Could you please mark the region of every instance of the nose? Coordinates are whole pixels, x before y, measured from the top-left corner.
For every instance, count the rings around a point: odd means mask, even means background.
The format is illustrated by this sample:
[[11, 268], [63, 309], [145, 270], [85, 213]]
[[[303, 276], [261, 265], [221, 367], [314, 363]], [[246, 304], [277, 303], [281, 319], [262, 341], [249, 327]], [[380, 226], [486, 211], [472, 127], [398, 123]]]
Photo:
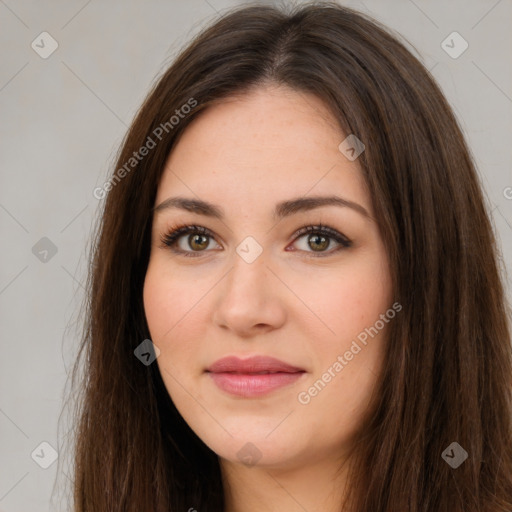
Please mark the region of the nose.
[[283, 286], [268, 266], [263, 252], [252, 264], [247, 262], [236, 253], [233, 258], [234, 264], [225, 279], [215, 289], [217, 294], [213, 306], [213, 320], [215, 324], [223, 329], [232, 331], [238, 336], [246, 338], [280, 328], [286, 321], [286, 311]]

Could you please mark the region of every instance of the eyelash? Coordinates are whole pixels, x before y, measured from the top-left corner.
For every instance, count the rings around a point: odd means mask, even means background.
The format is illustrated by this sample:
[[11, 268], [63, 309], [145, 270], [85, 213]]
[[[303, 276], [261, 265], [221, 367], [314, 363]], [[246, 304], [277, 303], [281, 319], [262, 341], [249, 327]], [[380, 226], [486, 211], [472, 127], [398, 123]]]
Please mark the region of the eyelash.
[[[183, 236], [189, 234], [198, 234], [214, 238], [214, 234], [208, 229], [202, 226], [192, 225], [181, 225], [172, 226], [167, 233], [161, 236], [162, 247], [168, 247], [174, 252], [182, 255], [186, 257], [200, 257], [204, 251], [184, 251], [175, 247], [179, 239]], [[320, 234], [332, 239], [341, 245], [333, 250], [325, 252], [318, 252], [318, 253], [306, 251], [312, 257], [325, 257], [344, 249], [348, 248], [352, 246], [352, 241], [331, 227], [320, 224], [313, 226], [311, 225], [300, 228], [294, 235], [294, 242], [303, 235], [308, 234]]]

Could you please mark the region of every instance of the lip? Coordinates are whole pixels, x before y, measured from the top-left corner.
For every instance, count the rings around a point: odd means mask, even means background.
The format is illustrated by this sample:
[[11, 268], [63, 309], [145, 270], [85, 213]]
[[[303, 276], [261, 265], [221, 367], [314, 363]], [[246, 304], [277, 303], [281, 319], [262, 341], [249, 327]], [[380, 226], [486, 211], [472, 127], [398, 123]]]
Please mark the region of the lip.
[[303, 368], [293, 366], [275, 358], [267, 356], [253, 356], [245, 359], [241, 359], [235, 356], [230, 356], [219, 359], [206, 369], [212, 373], [223, 373], [230, 372], [245, 373], [274, 372], [286, 373], [305, 372]]
[[268, 356], [255, 356], [245, 359], [241, 359], [235, 356], [230, 356], [218, 360], [205, 370], [216, 385], [222, 390], [230, 394], [246, 398], [261, 396], [296, 382], [304, 374], [305, 370]]

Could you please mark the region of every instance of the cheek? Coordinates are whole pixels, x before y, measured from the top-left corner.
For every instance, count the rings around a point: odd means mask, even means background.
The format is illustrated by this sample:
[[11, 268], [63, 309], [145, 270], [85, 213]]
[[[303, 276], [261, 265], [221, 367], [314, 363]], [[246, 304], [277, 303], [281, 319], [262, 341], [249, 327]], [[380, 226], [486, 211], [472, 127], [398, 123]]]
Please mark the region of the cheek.
[[299, 391], [301, 395], [296, 397], [306, 416], [321, 419], [322, 429], [324, 435], [343, 443], [352, 438], [359, 428], [369, 405], [381, 372], [386, 347], [387, 323], [383, 328], [375, 330], [375, 324], [391, 305], [386, 299], [387, 294], [383, 288], [376, 291], [375, 284], [350, 287], [347, 281], [346, 291], [353, 291], [352, 295], [339, 295], [340, 287], [335, 287], [332, 296], [333, 302], [326, 305], [325, 320], [337, 334], [330, 336], [316, 336], [315, 345], [311, 349], [311, 359], [314, 363], [314, 371], [308, 381]]
[[185, 281], [177, 272], [171, 275], [159, 261], [155, 259], [154, 263], [150, 262], [145, 279], [143, 291], [144, 308], [150, 332], [154, 342], [159, 341], [164, 343], [168, 340], [172, 339], [174, 334], [186, 323], [195, 304], [197, 305], [201, 295], [200, 290], [191, 281]]
[[322, 328], [322, 335], [318, 329], [319, 322], [313, 319], [302, 327], [309, 328], [309, 337], [315, 342], [309, 348], [310, 358], [314, 363], [314, 373], [303, 391], [308, 395], [303, 399], [310, 402], [306, 407], [313, 414], [323, 416], [327, 410], [331, 418], [330, 425], [343, 425], [347, 432], [357, 425], [375, 387], [383, 360], [388, 323], [393, 321], [394, 310], [383, 324], [381, 315], [386, 315], [392, 304], [392, 288], [387, 263], [381, 251], [365, 254], [345, 267], [341, 266], [335, 271], [330, 270], [328, 275], [315, 279], [315, 287], [304, 287], [301, 293], [310, 298], [310, 307], [331, 331]]
[[160, 355], [157, 360], [163, 378], [170, 392], [173, 387], [173, 381], [172, 376], [182, 382], [187, 380], [202, 368], [203, 363], [201, 354], [198, 350], [197, 341], [206, 338], [203, 334], [206, 327], [205, 299], [201, 300], [209, 288], [208, 283], [199, 286], [184, 273], [180, 274], [175, 272], [171, 274], [166, 271], [166, 266], [156, 260], [148, 266], [143, 291], [143, 299], [146, 318], [152, 342], [160, 349]]
[[144, 308], [146, 317], [152, 340], [155, 343], [161, 340], [166, 330], [172, 328], [173, 320], [177, 315], [176, 309], [177, 305], [174, 300], [175, 294], [172, 289], [169, 289], [168, 284], [165, 278], [156, 279], [155, 274], [150, 268], [146, 275], [143, 292]]
[[356, 259], [352, 258], [335, 268], [323, 269], [320, 273], [317, 268], [310, 274], [295, 280], [294, 291], [318, 318], [314, 321], [318, 324], [320, 319], [330, 331], [323, 329], [326, 336], [320, 336], [326, 343], [326, 351], [334, 342], [335, 348], [339, 348], [339, 343], [350, 340], [366, 328], [372, 326], [381, 314], [385, 313], [392, 303], [392, 288], [387, 263], [381, 251], [373, 251]]

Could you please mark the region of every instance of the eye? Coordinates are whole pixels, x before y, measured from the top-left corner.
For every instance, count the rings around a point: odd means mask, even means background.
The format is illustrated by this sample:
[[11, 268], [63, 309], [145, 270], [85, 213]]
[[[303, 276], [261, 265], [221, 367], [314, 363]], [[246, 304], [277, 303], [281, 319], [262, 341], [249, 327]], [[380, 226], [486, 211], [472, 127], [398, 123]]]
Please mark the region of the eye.
[[[304, 239], [304, 243], [300, 249], [302, 251], [309, 253], [308, 256], [318, 257], [319, 256], [326, 256], [352, 246], [352, 241], [333, 228], [320, 224], [316, 226], [307, 226], [302, 228], [295, 233], [296, 241]], [[335, 248], [328, 251], [327, 250], [330, 246], [335, 245]], [[312, 248], [312, 251], [307, 250]]]
[[161, 237], [161, 241], [164, 246], [171, 248], [172, 251], [186, 256], [193, 257], [200, 256], [202, 252], [208, 248], [214, 236], [212, 232], [205, 227], [193, 225], [182, 225], [171, 228], [166, 234]]
[[[320, 224], [316, 226], [306, 226], [298, 230], [294, 235], [294, 242], [300, 241], [303, 237], [306, 241], [299, 250], [313, 257], [326, 256], [343, 249], [351, 247], [352, 243], [349, 239], [331, 227]], [[203, 226], [191, 225], [182, 225], [171, 228], [161, 239], [163, 246], [168, 247], [174, 252], [189, 257], [194, 257], [201, 256], [201, 253], [207, 250], [214, 238], [214, 234], [209, 230]], [[333, 245], [335, 245], [334, 249], [326, 250]]]

